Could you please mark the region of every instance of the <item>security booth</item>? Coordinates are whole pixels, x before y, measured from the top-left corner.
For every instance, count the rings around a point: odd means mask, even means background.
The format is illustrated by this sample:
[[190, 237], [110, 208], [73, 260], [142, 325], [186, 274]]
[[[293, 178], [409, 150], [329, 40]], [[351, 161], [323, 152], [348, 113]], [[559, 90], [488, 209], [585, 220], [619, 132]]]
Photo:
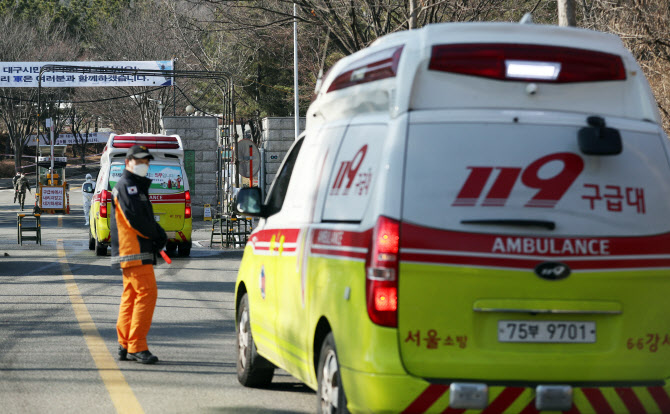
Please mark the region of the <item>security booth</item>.
[[65, 154], [66, 145], [55, 145], [53, 148], [53, 169], [52, 171], [51, 148], [47, 146], [39, 147], [39, 151], [37, 168], [38, 180], [38, 188], [36, 194], [36, 204], [44, 213], [57, 214], [55, 213], [69, 214], [69, 186], [66, 180], [65, 174], [67, 162], [67, 158]]

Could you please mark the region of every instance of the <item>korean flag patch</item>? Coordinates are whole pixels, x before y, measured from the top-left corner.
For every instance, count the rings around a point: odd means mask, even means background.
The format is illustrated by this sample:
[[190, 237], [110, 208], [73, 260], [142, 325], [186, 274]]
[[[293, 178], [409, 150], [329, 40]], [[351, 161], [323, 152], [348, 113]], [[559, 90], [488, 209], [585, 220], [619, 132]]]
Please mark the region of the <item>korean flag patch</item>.
[[136, 186], [130, 186], [126, 188], [129, 195], [133, 195], [138, 194], [138, 190]]

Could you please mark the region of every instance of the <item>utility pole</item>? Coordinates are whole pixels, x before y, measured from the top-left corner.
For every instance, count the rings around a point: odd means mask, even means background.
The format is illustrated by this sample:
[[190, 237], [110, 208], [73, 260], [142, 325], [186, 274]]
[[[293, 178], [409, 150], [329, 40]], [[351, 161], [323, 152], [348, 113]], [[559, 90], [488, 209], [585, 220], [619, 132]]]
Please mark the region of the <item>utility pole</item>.
[[295, 2], [293, 4], [293, 22], [294, 54], [294, 118], [295, 140], [297, 140], [300, 132], [299, 125], [300, 118], [299, 117], [299, 105], [298, 62], [298, 55], [297, 32], [297, 6]]
[[576, 21], [575, 0], [558, 0], [558, 18], [559, 26], [567, 26], [576, 27]]

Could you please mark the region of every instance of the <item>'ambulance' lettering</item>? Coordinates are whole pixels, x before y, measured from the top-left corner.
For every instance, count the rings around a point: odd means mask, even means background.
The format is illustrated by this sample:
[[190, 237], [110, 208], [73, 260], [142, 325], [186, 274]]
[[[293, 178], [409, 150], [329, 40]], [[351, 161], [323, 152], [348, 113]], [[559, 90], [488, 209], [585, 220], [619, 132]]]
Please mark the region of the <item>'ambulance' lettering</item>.
[[493, 253], [522, 254], [544, 254], [577, 255], [609, 255], [609, 240], [587, 239], [564, 239], [564, 240], [540, 238], [510, 237], [497, 237], [494, 242], [492, 250]]
[[327, 245], [341, 245], [344, 232], [339, 231], [321, 230], [317, 235], [317, 243]]

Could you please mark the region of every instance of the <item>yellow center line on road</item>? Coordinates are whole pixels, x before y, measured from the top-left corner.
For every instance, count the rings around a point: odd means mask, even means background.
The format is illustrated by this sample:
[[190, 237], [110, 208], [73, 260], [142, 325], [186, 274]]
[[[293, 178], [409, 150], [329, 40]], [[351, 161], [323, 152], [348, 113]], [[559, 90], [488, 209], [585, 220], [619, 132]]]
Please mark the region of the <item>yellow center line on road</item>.
[[90, 353], [97, 367], [99, 374], [105, 385], [113, 403], [118, 413], [144, 413], [143, 409], [107, 347], [99, 333], [82, 297], [68, 264], [62, 238], [58, 239], [57, 243], [62, 275], [65, 281], [67, 290], [72, 306]]

